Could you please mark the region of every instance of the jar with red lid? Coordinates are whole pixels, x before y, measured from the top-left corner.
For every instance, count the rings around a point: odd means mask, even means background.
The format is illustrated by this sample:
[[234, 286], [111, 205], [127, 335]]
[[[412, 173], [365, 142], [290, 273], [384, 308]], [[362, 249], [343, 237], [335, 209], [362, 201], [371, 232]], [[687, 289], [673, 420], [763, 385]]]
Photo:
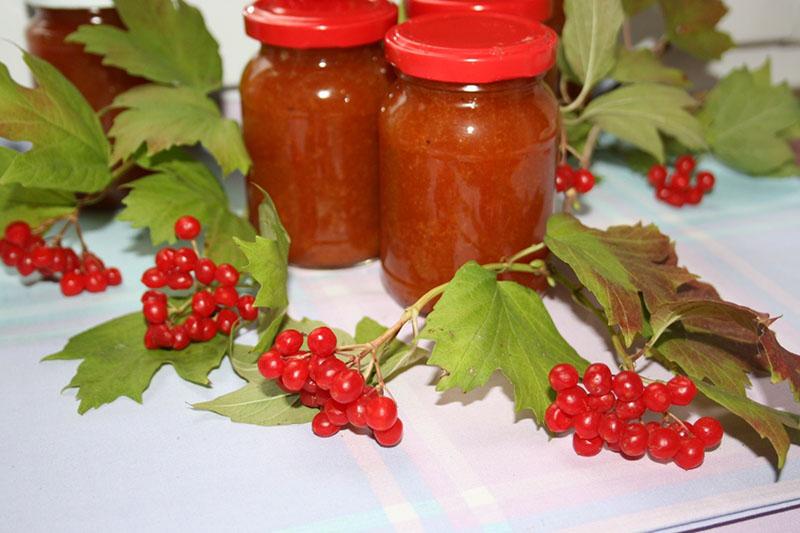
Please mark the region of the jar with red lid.
[[543, 22], [549, 20], [553, 13], [553, 0], [407, 0], [407, 9], [409, 18], [427, 14], [439, 14], [470, 11], [485, 13], [500, 13], [511, 14], [537, 21]]
[[[31, 8], [33, 15], [26, 28], [26, 36], [28, 51], [52, 64], [74, 84], [96, 111], [108, 106], [118, 95], [143, 82], [141, 78], [131, 76], [121, 69], [103, 65], [101, 56], [85, 52], [82, 44], [65, 42], [65, 38], [83, 25], [109, 25], [122, 28], [123, 25], [111, 0], [27, 0], [26, 4]], [[106, 131], [110, 128], [114, 118], [114, 114], [105, 114], [101, 120]]]
[[382, 41], [386, 32], [397, 20], [397, 7], [385, 0], [262, 0], [244, 9], [247, 34], [261, 42], [260, 50], [247, 66], [241, 80], [243, 126], [245, 141], [253, 162], [247, 189], [251, 221], [256, 224], [262, 188], [269, 193], [292, 240], [288, 259], [295, 265], [316, 268], [344, 267], [377, 257], [379, 250], [378, 161], [377, 121], [381, 102], [389, 87], [390, 71], [384, 59]]
[[[471, 259], [483, 263], [496, 262], [543, 239], [547, 217], [552, 213], [559, 114], [556, 99], [541, 77], [554, 64], [557, 38], [552, 30], [536, 22], [505, 14], [421, 15], [391, 29], [386, 38], [386, 56], [399, 75], [383, 106], [379, 122], [381, 191], [381, 259], [385, 286], [397, 301], [408, 306], [428, 290], [451, 279], [459, 267]], [[542, 281], [530, 278], [523, 281], [534, 287]]]

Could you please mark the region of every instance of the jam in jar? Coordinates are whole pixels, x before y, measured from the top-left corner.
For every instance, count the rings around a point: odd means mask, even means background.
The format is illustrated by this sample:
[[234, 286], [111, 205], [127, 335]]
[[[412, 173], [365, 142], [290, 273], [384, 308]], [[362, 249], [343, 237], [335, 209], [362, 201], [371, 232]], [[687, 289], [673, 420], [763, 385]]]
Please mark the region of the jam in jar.
[[[121, 69], [103, 65], [101, 56], [85, 52], [82, 44], [65, 42], [65, 38], [83, 25], [108, 25], [119, 27], [124, 27], [111, 0], [27, 0], [27, 4], [33, 9], [33, 16], [30, 20], [26, 30], [26, 39], [29, 52], [49, 62], [74, 84], [96, 111], [109, 106], [116, 96], [143, 82], [141, 78], [131, 76]], [[106, 132], [111, 127], [115, 114], [107, 112], [101, 119]]]
[[486, 13], [500, 13], [511, 14], [542, 22], [547, 21], [551, 17], [553, 10], [553, 0], [407, 0], [408, 12], [409, 17], [414, 17], [426, 14], [437, 14], [470, 11]]
[[391, 79], [381, 43], [386, 32], [397, 20], [397, 7], [385, 0], [262, 0], [245, 9], [245, 25], [247, 34], [261, 42], [261, 49], [246, 67], [241, 82], [243, 125], [245, 141], [253, 162], [247, 189], [251, 221], [256, 225], [262, 187], [270, 195], [292, 240], [288, 259], [295, 265], [316, 268], [344, 267], [377, 257], [379, 251], [378, 160], [377, 121], [382, 100], [388, 90]]
[[[400, 304], [410, 305], [428, 290], [449, 280], [466, 261], [496, 262], [542, 240], [548, 216], [552, 213], [559, 116], [556, 99], [541, 77], [554, 64], [557, 35], [539, 23], [511, 15], [468, 13], [418, 16], [390, 30], [386, 38], [387, 59], [400, 73], [382, 108], [379, 122], [381, 195], [381, 257], [385, 286]], [[526, 284], [539, 287], [540, 279], [528, 277]]]

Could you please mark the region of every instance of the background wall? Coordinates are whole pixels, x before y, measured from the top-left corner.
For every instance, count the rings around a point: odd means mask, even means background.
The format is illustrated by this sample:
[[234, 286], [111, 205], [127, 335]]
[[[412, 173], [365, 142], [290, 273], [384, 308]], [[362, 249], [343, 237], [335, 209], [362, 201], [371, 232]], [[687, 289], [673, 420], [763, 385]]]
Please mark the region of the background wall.
[[[800, 87], [800, 0], [725, 0], [731, 10], [721, 23], [723, 29], [731, 33], [741, 48], [727, 52], [722, 61], [702, 65], [677, 53], [671, 58], [689, 71], [698, 88], [702, 88], [709, 82], [708, 76], [718, 76], [741, 64], [759, 66], [767, 55], [771, 55], [776, 79], [787, 79], [794, 87]], [[242, 25], [241, 9], [251, 0], [189, 0], [202, 9], [213, 33], [220, 43], [224, 61], [226, 85], [235, 86], [245, 63], [258, 46], [245, 36]], [[24, 46], [23, 34], [26, 21], [26, 9], [22, 0], [0, 0], [0, 38]], [[27, 79], [26, 69], [13, 45], [0, 40], [0, 60], [10, 66], [13, 75], [19, 82]], [[633, 20], [634, 35], [639, 36], [660, 35], [660, 23], [654, 12], [646, 12]]]

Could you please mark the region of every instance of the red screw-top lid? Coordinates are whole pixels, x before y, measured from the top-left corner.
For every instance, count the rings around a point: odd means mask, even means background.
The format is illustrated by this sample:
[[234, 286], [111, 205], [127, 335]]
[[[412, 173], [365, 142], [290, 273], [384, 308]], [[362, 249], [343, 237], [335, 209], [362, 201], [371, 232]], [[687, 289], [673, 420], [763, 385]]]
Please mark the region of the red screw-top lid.
[[427, 14], [461, 12], [465, 11], [492, 12], [511, 14], [538, 21], [546, 21], [553, 15], [553, 0], [408, 0], [408, 8], [409, 18]]
[[487, 83], [496, 81], [537, 76], [549, 70], [555, 63], [557, 36], [554, 31], [540, 23], [511, 15], [488, 13], [460, 13], [444, 15], [425, 15], [414, 18], [389, 30], [386, 36], [386, 56], [389, 62], [402, 72], [409, 75], [430, 80], [459, 83]]
[[378, 42], [384, 37], [385, 33], [397, 20], [397, 7], [386, 0], [260, 0], [245, 8], [244, 13], [246, 34], [266, 44], [291, 48], [339, 48], [363, 45]]

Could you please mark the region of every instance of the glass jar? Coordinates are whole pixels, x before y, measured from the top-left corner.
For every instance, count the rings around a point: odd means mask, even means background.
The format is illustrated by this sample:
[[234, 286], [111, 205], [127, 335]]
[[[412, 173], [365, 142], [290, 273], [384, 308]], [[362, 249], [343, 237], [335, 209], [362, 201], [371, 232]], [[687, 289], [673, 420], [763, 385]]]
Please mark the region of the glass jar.
[[553, 11], [553, 0], [407, 0], [408, 12], [409, 17], [414, 17], [426, 14], [435, 14], [471, 11], [486, 13], [502, 13], [511, 14], [537, 21], [544, 22], [551, 18]]
[[391, 80], [381, 44], [386, 31], [397, 21], [397, 8], [385, 0], [269, 0], [255, 3], [244, 11], [248, 35], [262, 42], [261, 49], [246, 67], [241, 82], [243, 125], [245, 141], [253, 162], [247, 190], [251, 222], [257, 225], [257, 208], [262, 198], [261, 187], [269, 193], [292, 240], [289, 257], [291, 264], [315, 268], [346, 267], [378, 256], [379, 248], [378, 166], [377, 121], [381, 103]]
[[[383, 106], [379, 123], [381, 191], [381, 257], [385, 286], [401, 305], [409, 305], [430, 289], [451, 279], [459, 267], [471, 259], [483, 263], [498, 261], [543, 239], [547, 218], [552, 212], [559, 117], [556, 99], [541, 77], [554, 63], [557, 38], [553, 31], [540, 24], [511, 15], [471, 14], [420, 16], [392, 29], [386, 37], [387, 57], [400, 73]], [[530, 286], [543, 287], [543, 279], [517, 278]]]
[[[49, 62], [74, 84], [96, 111], [106, 107], [120, 94], [144, 81], [140, 78], [131, 76], [121, 69], [103, 65], [101, 56], [85, 52], [82, 44], [65, 42], [65, 38], [83, 25], [109, 25], [122, 28], [123, 26], [111, 0], [29, 0], [25, 2], [33, 9], [33, 15], [28, 24], [26, 31], [27, 48], [29, 52]], [[107, 113], [100, 119], [106, 131], [110, 130], [115, 114]]]

